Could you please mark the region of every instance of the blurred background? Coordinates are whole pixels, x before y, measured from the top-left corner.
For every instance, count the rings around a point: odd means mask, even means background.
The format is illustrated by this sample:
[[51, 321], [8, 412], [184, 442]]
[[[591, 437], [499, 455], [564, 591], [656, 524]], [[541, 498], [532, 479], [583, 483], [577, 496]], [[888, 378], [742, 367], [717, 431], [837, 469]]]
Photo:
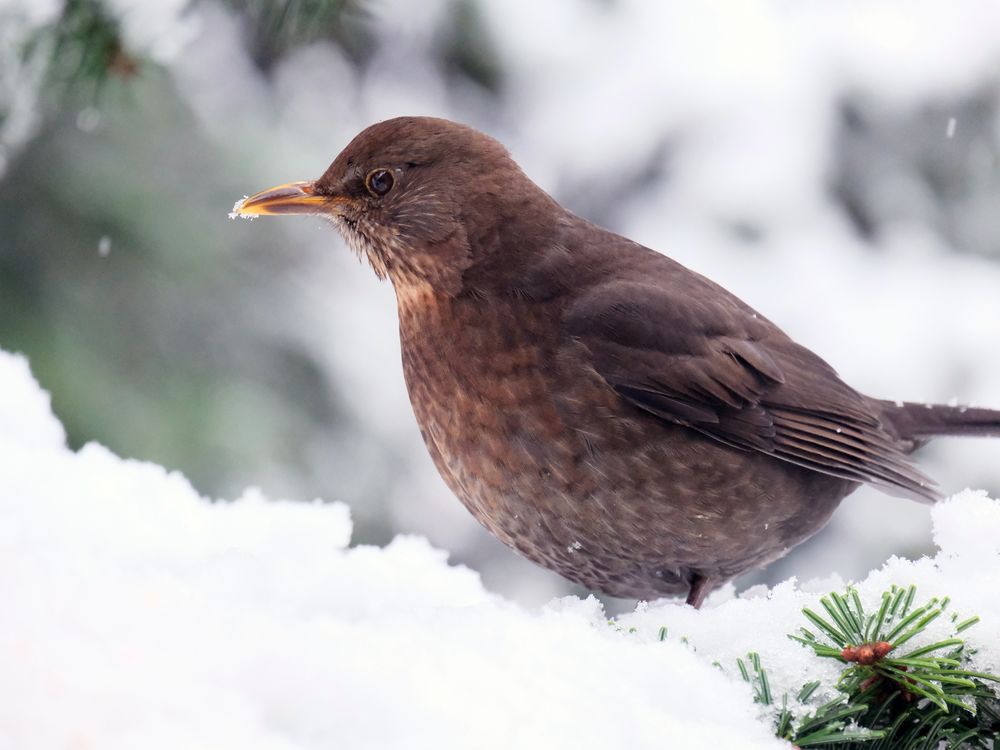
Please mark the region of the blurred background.
[[[1000, 406], [1000, 4], [993, 0], [751, 1], [519, 0], [0, 0], [0, 348], [26, 353], [76, 446], [95, 439], [118, 453], [180, 470], [208, 497], [232, 498], [252, 484], [274, 497], [348, 502], [356, 522], [355, 543], [385, 543], [397, 533], [419, 533], [481, 572], [488, 587], [529, 605], [572, 590], [563, 580], [516, 557], [480, 529], [435, 474], [413, 421], [399, 363], [394, 297], [319, 218], [229, 221], [234, 200], [276, 183], [316, 178], [355, 133], [374, 121], [408, 113], [441, 116], [472, 124], [504, 141], [528, 174], [571, 210], [666, 253], [725, 285], [831, 362], [850, 383], [871, 396]], [[847, 501], [823, 534], [739, 585], [862, 573], [894, 554], [916, 556], [933, 549], [927, 507], [862, 489]], [[922, 463], [948, 493], [970, 486], [1000, 494], [1000, 442], [950, 440], [926, 448]]]

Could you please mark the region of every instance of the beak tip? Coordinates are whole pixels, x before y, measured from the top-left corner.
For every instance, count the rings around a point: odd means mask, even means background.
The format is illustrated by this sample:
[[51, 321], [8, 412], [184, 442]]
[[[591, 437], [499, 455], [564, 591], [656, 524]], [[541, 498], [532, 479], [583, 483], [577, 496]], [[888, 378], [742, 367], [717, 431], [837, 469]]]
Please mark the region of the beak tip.
[[251, 220], [255, 217], [256, 214], [249, 212], [244, 212], [243, 207], [249, 196], [245, 195], [242, 198], [237, 200], [234, 204], [232, 210], [228, 213], [228, 217], [232, 220], [240, 218]]
[[231, 219], [241, 218], [250, 219], [263, 215], [300, 214], [311, 214], [322, 213], [324, 208], [330, 202], [326, 197], [316, 194], [312, 182], [296, 182], [277, 186], [250, 196], [245, 196], [235, 203], [229, 215]]

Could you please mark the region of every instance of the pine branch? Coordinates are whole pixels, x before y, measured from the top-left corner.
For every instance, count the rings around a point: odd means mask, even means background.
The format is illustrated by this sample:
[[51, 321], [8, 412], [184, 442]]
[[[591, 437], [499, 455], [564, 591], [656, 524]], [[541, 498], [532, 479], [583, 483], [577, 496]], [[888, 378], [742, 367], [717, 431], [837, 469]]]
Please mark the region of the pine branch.
[[[114, 5], [104, 0], [63, 0], [61, 12], [53, 22], [38, 30], [24, 47], [23, 55], [26, 59], [38, 53], [47, 57], [48, 82], [60, 99], [70, 92], [79, 92], [81, 87], [96, 99], [103, 87], [113, 79], [130, 79], [151, 63], [142, 52], [129, 48], [122, 34], [121, 22]], [[249, 37], [251, 52], [261, 69], [268, 69], [281, 57], [293, 49], [320, 39], [331, 39], [355, 59], [363, 57], [372, 43], [366, 28], [367, 19], [363, 10], [364, 0], [226, 0], [227, 4], [240, 15]]]
[[41, 29], [27, 46], [26, 56], [41, 48], [48, 52], [49, 62], [47, 67], [50, 84], [69, 92], [85, 84], [96, 93], [113, 75], [127, 80], [139, 72], [141, 62], [138, 56], [126, 49], [122, 35], [120, 22], [101, 0], [64, 0], [62, 11], [53, 23]]
[[[920, 748], [993, 748], [1000, 725], [1000, 702], [989, 683], [1000, 683], [1000, 677], [969, 669], [970, 651], [958, 635], [977, 623], [978, 616], [959, 621], [956, 614], [951, 617], [954, 633], [950, 637], [901, 653], [901, 647], [924, 632], [930, 624], [946, 613], [950, 600], [934, 598], [915, 608], [916, 589], [894, 587], [883, 594], [877, 611], [867, 613], [856, 590], [850, 589], [843, 595], [834, 592], [820, 600], [824, 615], [805, 608], [802, 613], [818, 632], [803, 628], [788, 637], [811, 648], [818, 657], [836, 659], [847, 666], [834, 687], [841, 694], [797, 721], [787, 707], [788, 697], [784, 695], [775, 723], [776, 735], [801, 747], [825, 747], [866, 748], [870, 750], [916, 750]], [[736, 660], [742, 678], [753, 686], [757, 704], [773, 705], [769, 680], [757, 653], [749, 653], [746, 660]], [[796, 699], [807, 706], [821, 684], [815, 681], [805, 684]]]
[[359, 62], [367, 58], [372, 50], [373, 40], [369, 28], [370, 20], [365, 8], [365, 0], [225, 0], [226, 4], [239, 13], [243, 20], [251, 56], [259, 69], [269, 71], [279, 59], [293, 49], [323, 39], [336, 43], [350, 59]]

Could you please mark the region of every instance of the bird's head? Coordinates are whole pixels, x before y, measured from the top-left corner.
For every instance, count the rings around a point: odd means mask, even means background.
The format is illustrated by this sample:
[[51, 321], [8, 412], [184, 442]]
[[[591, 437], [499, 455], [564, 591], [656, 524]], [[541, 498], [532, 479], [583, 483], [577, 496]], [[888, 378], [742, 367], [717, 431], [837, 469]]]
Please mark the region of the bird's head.
[[277, 214], [316, 214], [330, 219], [355, 251], [368, 259], [378, 276], [390, 278], [399, 292], [401, 287], [427, 285], [441, 293], [454, 295], [461, 291], [466, 270], [500, 253], [512, 227], [539, 214], [537, 203], [551, 204], [551, 200], [521, 172], [501, 143], [467, 126], [436, 118], [405, 117], [380, 122], [364, 130], [349, 143], [317, 181], [284, 184], [256, 194], [237, 204], [235, 213], [248, 217]]

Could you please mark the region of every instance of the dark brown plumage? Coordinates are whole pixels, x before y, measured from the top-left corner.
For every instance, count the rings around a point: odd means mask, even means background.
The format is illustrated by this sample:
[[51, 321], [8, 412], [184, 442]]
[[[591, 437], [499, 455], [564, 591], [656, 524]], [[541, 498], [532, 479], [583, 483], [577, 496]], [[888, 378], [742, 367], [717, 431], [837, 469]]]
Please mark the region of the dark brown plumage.
[[429, 452], [448, 485], [486, 528], [523, 555], [589, 588], [624, 597], [647, 598], [685, 593], [694, 606], [723, 581], [777, 558], [822, 528], [841, 500], [863, 482], [920, 499], [936, 499], [934, 484], [909, 461], [908, 453], [931, 437], [946, 434], [1000, 435], [1000, 411], [886, 402], [864, 396], [846, 385], [829, 365], [718, 285], [647, 248], [572, 215], [528, 179], [498, 142], [468, 127], [435, 118], [401, 118], [376, 124], [359, 134], [316, 182], [285, 185], [253, 196], [237, 208], [241, 214], [316, 213], [330, 217], [353, 248], [394, 284], [398, 302], [403, 363], [413, 409]]

